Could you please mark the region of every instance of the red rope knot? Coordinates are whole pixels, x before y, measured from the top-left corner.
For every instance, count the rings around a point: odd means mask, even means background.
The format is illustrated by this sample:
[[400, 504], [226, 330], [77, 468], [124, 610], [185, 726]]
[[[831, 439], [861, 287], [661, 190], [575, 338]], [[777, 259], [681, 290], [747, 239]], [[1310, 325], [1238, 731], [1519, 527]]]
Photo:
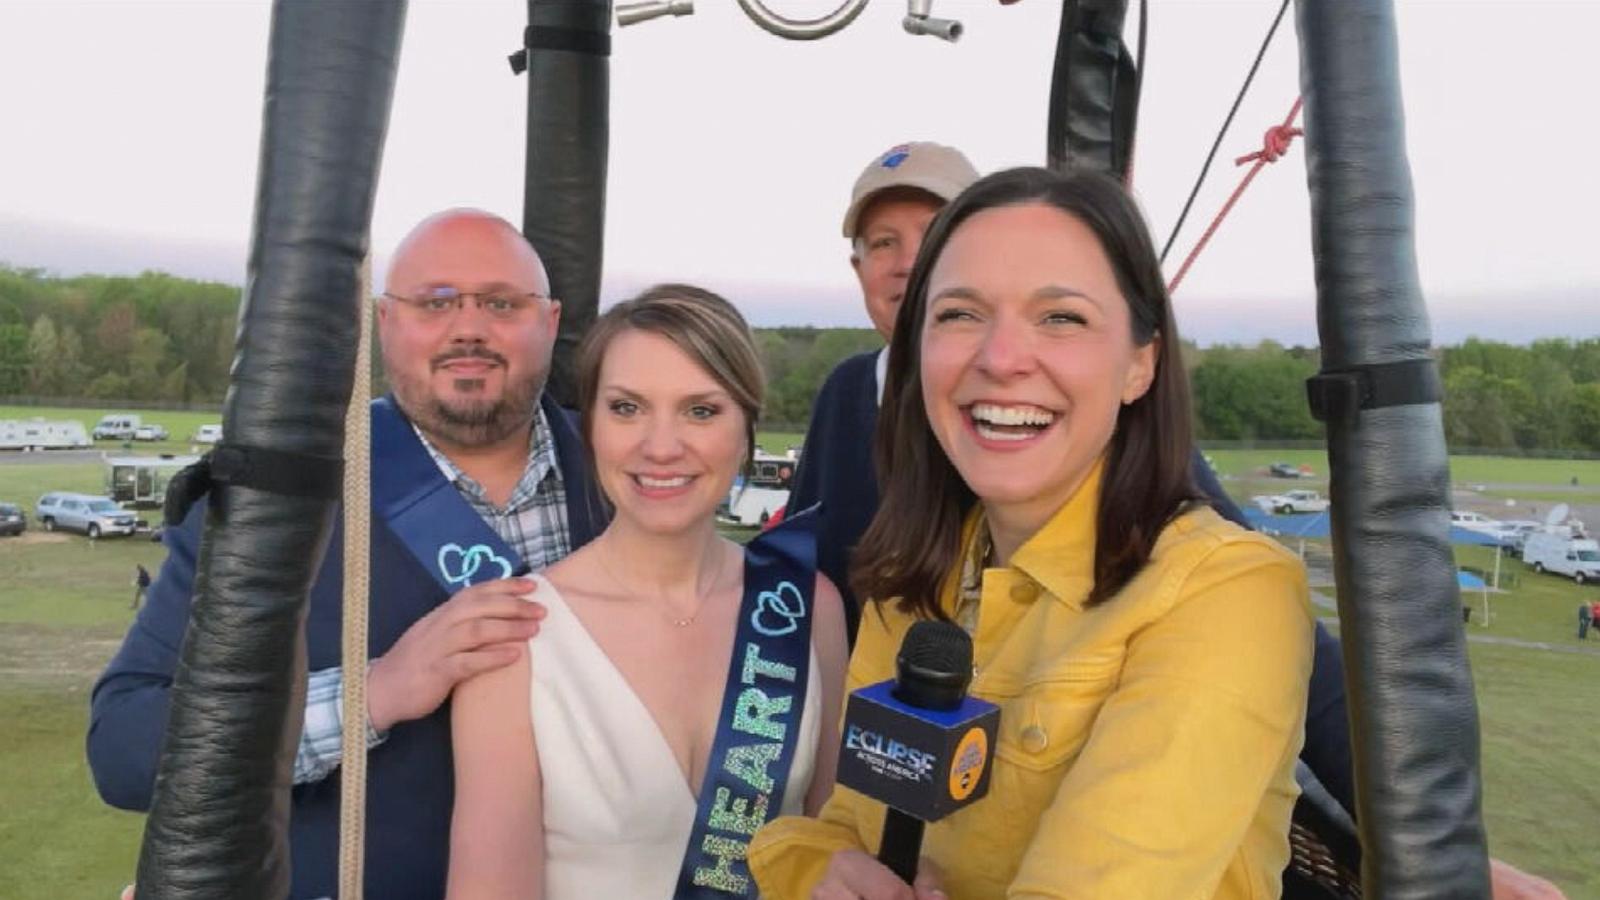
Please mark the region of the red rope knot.
[[1261, 150], [1236, 159], [1236, 164], [1241, 165], [1254, 160], [1255, 164], [1243, 177], [1241, 182], [1205, 231], [1168, 286], [1169, 295], [1173, 293], [1208, 242], [1254, 178], [1266, 164], [1276, 161], [1288, 150], [1293, 138], [1302, 134], [1302, 130], [1293, 126], [1302, 106], [1302, 100], [1297, 97], [1283, 123], [1266, 130]]
[[1285, 154], [1291, 145], [1293, 138], [1304, 134], [1303, 130], [1293, 125], [1302, 107], [1302, 98], [1297, 98], [1282, 123], [1268, 129], [1264, 134], [1262, 149], [1236, 159], [1236, 165], [1242, 165], [1248, 162], [1257, 161], [1259, 165], [1275, 162]]
[[1305, 134], [1302, 129], [1285, 124], [1272, 126], [1265, 132], [1262, 149], [1236, 159], [1236, 164], [1240, 165], [1257, 160], [1267, 163], [1274, 163], [1287, 152], [1294, 137]]

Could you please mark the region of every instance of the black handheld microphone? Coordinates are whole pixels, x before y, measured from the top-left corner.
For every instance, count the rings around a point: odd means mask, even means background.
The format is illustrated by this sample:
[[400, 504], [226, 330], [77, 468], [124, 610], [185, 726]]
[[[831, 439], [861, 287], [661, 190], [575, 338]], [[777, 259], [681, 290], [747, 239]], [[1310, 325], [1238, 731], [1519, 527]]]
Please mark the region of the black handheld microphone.
[[852, 692], [847, 705], [837, 781], [889, 806], [877, 858], [909, 884], [915, 879], [925, 823], [937, 821], [987, 794], [991, 748], [995, 744], [999, 715], [998, 706], [966, 696], [972, 673], [972, 643], [965, 631], [950, 622], [919, 621], [909, 629], [896, 660], [896, 678]]

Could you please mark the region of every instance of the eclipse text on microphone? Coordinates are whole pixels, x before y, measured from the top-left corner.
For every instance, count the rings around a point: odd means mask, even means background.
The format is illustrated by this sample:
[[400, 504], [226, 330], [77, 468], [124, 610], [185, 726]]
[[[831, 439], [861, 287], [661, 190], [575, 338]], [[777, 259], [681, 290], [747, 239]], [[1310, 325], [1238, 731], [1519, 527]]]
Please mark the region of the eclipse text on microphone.
[[931, 775], [936, 758], [934, 753], [910, 747], [898, 740], [886, 738], [883, 734], [865, 729], [855, 724], [849, 724], [847, 728], [844, 747], [845, 751], [881, 774], [912, 781], [932, 780]]
[[967, 696], [956, 709], [941, 711], [911, 706], [893, 697], [893, 680], [863, 687], [849, 695], [844, 721], [842, 747], [838, 765], [837, 782], [926, 822], [936, 821], [987, 794], [1000, 710], [993, 703]]

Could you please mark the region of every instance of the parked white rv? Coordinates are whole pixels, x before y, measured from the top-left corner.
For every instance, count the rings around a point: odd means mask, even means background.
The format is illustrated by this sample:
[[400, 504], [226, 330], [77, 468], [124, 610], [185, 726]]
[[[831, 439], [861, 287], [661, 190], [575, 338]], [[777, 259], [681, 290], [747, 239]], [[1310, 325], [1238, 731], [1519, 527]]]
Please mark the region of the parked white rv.
[[45, 420], [41, 418], [23, 420], [0, 420], [0, 450], [30, 450], [82, 448], [92, 446], [81, 422], [70, 420]]
[[1524, 544], [1522, 558], [1538, 572], [1549, 572], [1571, 577], [1580, 584], [1600, 580], [1600, 543], [1590, 539], [1574, 538], [1562, 533], [1539, 532], [1528, 535]]

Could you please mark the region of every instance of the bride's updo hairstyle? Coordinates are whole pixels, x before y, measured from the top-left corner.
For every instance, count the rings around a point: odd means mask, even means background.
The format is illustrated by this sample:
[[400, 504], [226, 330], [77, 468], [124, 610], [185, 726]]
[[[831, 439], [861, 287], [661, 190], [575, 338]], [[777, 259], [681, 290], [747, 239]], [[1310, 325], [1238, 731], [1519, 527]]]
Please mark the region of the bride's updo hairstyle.
[[580, 430], [587, 446], [591, 444], [594, 410], [603, 360], [615, 337], [633, 330], [657, 335], [673, 343], [725, 389], [746, 416], [747, 460], [754, 455], [756, 430], [764, 399], [765, 377], [755, 342], [746, 320], [729, 301], [710, 291], [685, 284], [660, 284], [605, 311], [590, 329], [578, 349], [576, 373], [579, 398]]

